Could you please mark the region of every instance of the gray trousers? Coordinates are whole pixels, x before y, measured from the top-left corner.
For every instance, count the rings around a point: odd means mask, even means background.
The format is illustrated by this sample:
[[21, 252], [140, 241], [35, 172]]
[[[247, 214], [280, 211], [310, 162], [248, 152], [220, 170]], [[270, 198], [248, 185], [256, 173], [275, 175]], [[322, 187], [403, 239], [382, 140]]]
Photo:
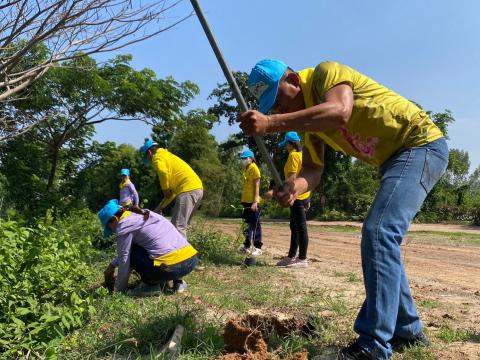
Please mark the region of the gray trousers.
[[173, 210], [171, 222], [182, 235], [186, 238], [186, 233], [188, 224], [189, 224], [194, 211], [196, 211], [200, 204], [203, 196], [203, 189], [198, 189], [187, 192], [181, 193], [176, 197], [175, 204]]

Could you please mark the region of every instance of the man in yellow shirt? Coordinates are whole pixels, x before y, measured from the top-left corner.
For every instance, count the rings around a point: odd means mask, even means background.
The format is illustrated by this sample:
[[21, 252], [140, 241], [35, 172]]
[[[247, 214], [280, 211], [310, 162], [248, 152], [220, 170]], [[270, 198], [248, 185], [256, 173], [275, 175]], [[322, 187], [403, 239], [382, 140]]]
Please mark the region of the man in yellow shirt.
[[366, 298], [355, 323], [354, 329], [359, 335], [356, 342], [340, 351], [338, 360], [355, 360], [390, 359], [393, 350], [413, 344], [428, 346], [429, 341], [425, 334], [411, 295], [400, 252], [400, 245], [414, 217], [420, 208], [427, 195], [445, 171], [448, 163], [448, 148], [442, 133], [425, 112], [408, 100], [371, 79], [347, 66], [332, 62], [322, 62], [315, 67], [296, 72], [279, 60], [265, 59], [256, 64], [249, 77], [249, 87], [260, 103], [259, 111], [249, 110], [239, 117], [243, 131], [250, 135], [260, 135], [273, 132], [296, 131], [304, 132], [305, 145], [302, 169], [295, 181], [286, 181], [281, 191], [276, 194], [278, 201], [285, 206], [291, 205], [299, 195], [314, 189], [319, 183], [323, 169], [323, 156], [324, 142], [339, 151], [380, 167], [381, 181], [378, 193], [363, 224], [361, 248], [363, 274], [366, 293]]
[[141, 149], [145, 163], [151, 163], [156, 172], [159, 177], [160, 183], [164, 198], [154, 211], [159, 213], [174, 200], [175, 200], [172, 216], [172, 223], [182, 235], [186, 238], [187, 227], [190, 222], [192, 216], [199, 206], [203, 196], [203, 185], [201, 180], [191, 167], [184, 161], [167, 150], [159, 147], [157, 143], [153, 142], [151, 139], [147, 139]]

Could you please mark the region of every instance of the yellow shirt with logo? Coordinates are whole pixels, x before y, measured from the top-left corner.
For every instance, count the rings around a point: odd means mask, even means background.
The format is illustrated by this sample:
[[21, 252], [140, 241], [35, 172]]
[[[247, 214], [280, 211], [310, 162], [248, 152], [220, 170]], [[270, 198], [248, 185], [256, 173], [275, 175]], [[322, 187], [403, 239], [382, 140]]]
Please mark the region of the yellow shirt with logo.
[[[286, 181], [289, 176], [289, 174], [294, 173], [298, 176], [302, 166], [302, 152], [300, 151], [293, 150], [289, 153], [287, 161], [285, 164], [284, 169], [284, 173], [285, 179]], [[298, 200], [303, 200], [308, 199], [310, 195], [310, 191], [307, 192], [297, 197]]]
[[322, 62], [316, 67], [303, 70], [299, 72], [300, 84], [307, 108], [322, 103], [326, 92], [338, 84], [343, 83], [349, 84], [353, 90], [354, 102], [351, 116], [346, 125], [336, 130], [321, 132], [307, 132], [304, 137], [305, 145], [311, 155], [313, 161], [322, 166], [309, 137], [314, 136], [319, 137], [327, 144], [336, 150], [355, 157], [375, 166], [380, 166], [400, 149], [421, 146], [443, 137], [441, 130], [437, 127], [424, 111], [410, 101], [360, 73], [347, 66], [332, 62]]
[[173, 193], [172, 197], [164, 203], [165, 207], [170, 202], [178, 195], [185, 192], [201, 189], [203, 189], [203, 185], [201, 179], [187, 163], [177, 156], [162, 148], [158, 148], [151, 161], [156, 172], [159, 177], [162, 190], [170, 189]]
[[261, 178], [260, 171], [256, 163], [252, 163], [243, 171], [242, 182], [243, 186], [242, 189], [241, 202], [248, 203], [259, 202], [260, 198], [254, 199], [255, 195], [255, 180]]

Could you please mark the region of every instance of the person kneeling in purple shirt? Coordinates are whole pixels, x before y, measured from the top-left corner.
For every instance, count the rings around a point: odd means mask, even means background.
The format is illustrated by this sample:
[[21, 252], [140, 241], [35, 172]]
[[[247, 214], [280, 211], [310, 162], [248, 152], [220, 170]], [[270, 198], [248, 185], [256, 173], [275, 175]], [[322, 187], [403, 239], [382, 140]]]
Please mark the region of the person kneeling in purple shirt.
[[[186, 282], [181, 278], [193, 271], [198, 262], [197, 252], [167, 219], [153, 212], [139, 211], [140, 213], [133, 212], [125, 209], [119, 205], [117, 200], [111, 200], [99, 211], [98, 216], [104, 227], [104, 236], [109, 237], [114, 232], [117, 236], [117, 256], [108, 266], [104, 273], [106, 284], [114, 284], [114, 290], [123, 292], [127, 291], [130, 272], [133, 268], [140, 276], [143, 283], [127, 293], [133, 295], [152, 295], [160, 293], [164, 285], [168, 281], [173, 280], [175, 290], [182, 293], [186, 288]], [[114, 275], [116, 266], [118, 271], [116, 281]]]

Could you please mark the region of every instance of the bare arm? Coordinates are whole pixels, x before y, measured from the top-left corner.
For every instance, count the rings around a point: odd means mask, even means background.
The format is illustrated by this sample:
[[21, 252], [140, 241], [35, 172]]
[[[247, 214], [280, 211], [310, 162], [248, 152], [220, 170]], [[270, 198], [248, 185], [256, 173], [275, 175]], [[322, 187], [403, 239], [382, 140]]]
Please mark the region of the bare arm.
[[[304, 147], [303, 154], [303, 161], [302, 168], [298, 176], [293, 179], [290, 176], [285, 182], [281, 189], [277, 189], [273, 194], [281, 206], [287, 207], [291, 206], [298, 196], [308, 191], [314, 190], [320, 181], [323, 170], [323, 166], [314, 163], [308, 149]], [[323, 163], [324, 145], [320, 139], [312, 143], [319, 157]]]
[[104, 279], [106, 288], [111, 292], [114, 290], [115, 278], [115, 267], [114, 265], [110, 263], [104, 272]]
[[162, 200], [153, 211], [159, 214], [162, 214], [162, 210], [171, 203], [171, 202], [173, 198], [173, 191], [170, 189], [162, 189], [162, 192], [164, 196]]
[[296, 177], [296, 172], [290, 172], [285, 180], [286, 181], [295, 181], [295, 180], [297, 176]]
[[257, 210], [259, 200], [260, 196], [260, 178], [254, 180], [254, 200], [251, 207], [252, 210], [255, 211]]
[[238, 120], [243, 131], [249, 135], [261, 135], [268, 133], [291, 131], [309, 132], [335, 130], [345, 125], [350, 118], [353, 108], [353, 91], [349, 84], [342, 83], [333, 87], [325, 94], [324, 101], [320, 104], [301, 110], [289, 113], [277, 114], [267, 116], [255, 110], [250, 110], [241, 114]]

